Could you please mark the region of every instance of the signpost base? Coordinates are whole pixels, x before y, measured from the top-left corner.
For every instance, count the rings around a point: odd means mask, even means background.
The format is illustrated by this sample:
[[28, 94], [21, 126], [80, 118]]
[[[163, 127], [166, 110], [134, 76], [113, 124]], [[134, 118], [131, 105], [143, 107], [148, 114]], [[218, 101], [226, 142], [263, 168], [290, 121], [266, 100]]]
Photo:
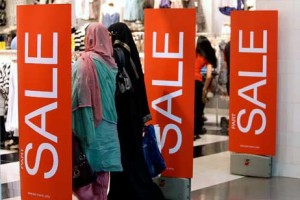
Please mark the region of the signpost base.
[[247, 176], [259, 177], [270, 178], [272, 175], [272, 157], [268, 156], [261, 156], [252, 154], [236, 153], [231, 153], [230, 160], [230, 170], [231, 174]]
[[183, 178], [165, 177], [160, 177], [156, 179], [156, 183], [158, 184], [164, 195], [166, 199], [167, 200], [190, 200], [191, 198], [191, 179], [187, 178]]

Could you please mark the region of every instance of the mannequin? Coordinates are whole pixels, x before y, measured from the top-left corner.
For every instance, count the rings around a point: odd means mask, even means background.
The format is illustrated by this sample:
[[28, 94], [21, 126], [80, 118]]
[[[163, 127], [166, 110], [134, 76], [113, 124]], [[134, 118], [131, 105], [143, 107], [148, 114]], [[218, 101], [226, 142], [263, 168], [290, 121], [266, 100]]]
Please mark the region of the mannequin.
[[113, 24], [120, 21], [120, 10], [119, 8], [113, 0], [107, 0], [101, 7], [100, 18], [100, 22], [107, 28], [112, 24]]
[[183, 8], [182, 0], [171, 0], [171, 8]]

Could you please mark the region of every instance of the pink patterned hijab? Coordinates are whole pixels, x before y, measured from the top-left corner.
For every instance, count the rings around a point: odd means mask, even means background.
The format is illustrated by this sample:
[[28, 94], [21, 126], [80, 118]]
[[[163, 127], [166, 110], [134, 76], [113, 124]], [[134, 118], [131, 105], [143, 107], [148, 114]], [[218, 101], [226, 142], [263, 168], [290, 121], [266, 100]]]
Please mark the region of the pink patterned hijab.
[[98, 23], [91, 23], [88, 27], [86, 32], [85, 41], [85, 51], [88, 52], [92, 52], [100, 56], [101, 59], [105, 61], [108, 65], [112, 67], [116, 67], [116, 65], [115, 61], [113, 57], [113, 48], [111, 40], [108, 30], [102, 24]]
[[96, 128], [100, 123], [103, 117], [102, 112], [101, 94], [98, 75], [97, 76], [96, 66], [93, 60], [94, 58], [103, 62], [109, 67], [113, 68], [117, 68], [116, 64], [113, 57], [113, 49], [111, 41], [108, 30], [104, 26], [99, 23], [91, 23], [87, 28], [85, 39], [85, 52], [80, 55], [78, 66], [76, 74], [74, 74], [75, 78], [73, 82], [73, 111], [81, 107], [92, 107], [93, 111], [94, 124]]

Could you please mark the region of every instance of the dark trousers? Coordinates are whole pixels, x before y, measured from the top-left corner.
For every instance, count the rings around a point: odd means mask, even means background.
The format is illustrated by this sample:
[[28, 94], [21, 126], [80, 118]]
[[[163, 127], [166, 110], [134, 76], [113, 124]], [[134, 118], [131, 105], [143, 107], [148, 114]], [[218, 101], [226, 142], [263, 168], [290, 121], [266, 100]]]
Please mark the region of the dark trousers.
[[230, 76], [228, 74], [227, 80], [226, 87], [228, 95], [229, 97], [230, 95], [230, 81], [229, 80]]
[[199, 81], [195, 81], [195, 101], [194, 106], [194, 135], [198, 135], [202, 133], [203, 123], [203, 118], [202, 118], [204, 110], [205, 105], [202, 100], [202, 94], [203, 86], [204, 86], [203, 82]]
[[0, 126], [1, 138], [1, 142], [3, 142], [9, 138], [9, 136], [5, 129], [5, 121], [4, 116], [0, 116]]

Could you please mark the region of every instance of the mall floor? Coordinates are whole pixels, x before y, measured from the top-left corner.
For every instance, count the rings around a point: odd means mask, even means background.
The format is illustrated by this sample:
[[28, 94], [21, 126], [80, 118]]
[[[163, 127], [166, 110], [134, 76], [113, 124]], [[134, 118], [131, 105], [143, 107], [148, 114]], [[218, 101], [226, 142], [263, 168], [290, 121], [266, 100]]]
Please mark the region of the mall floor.
[[[228, 137], [226, 133], [222, 132], [220, 126], [219, 126], [221, 115], [217, 117], [215, 114], [206, 114], [208, 120], [206, 123], [207, 133], [194, 142], [194, 168], [193, 177], [191, 181], [191, 200], [300, 200], [300, 179], [280, 177], [266, 178], [255, 178], [239, 176], [230, 174], [229, 166], [230, 168], [230, 153], [228, 150]], [[2, 199], [9, 200], [19, 200], [20, 198], [19, 165], [18, 156], [18, 151], [14, 150], [5, 150], [1, 149], [1, 173]]]

